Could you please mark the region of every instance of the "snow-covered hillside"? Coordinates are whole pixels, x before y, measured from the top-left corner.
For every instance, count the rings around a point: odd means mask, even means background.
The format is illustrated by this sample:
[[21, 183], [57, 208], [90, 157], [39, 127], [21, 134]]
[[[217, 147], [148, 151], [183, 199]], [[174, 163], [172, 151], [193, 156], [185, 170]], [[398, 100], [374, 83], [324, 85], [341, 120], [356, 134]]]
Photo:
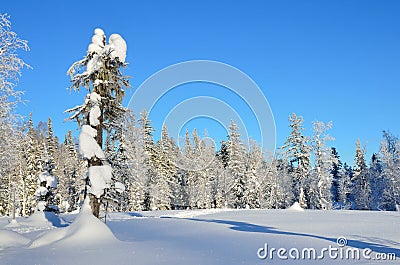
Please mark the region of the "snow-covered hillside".
[[[389, 257], [388, 253], [394, 253], [400, 261], [400, 212], [322, 211], [303, 211], [293, 208], [288, 210], [218, 210], [149, 212], [137, 213], [115, 213], [108, 216], [108, 226], [118, 240], [115, 239], [106, 227], [90, 219], [89, 214], [65, 215], [58, 220], [51, 216], [34, 217], [34, 222], [27, 219], [18, 219], [18, 224], [10, 224], [6, 218], [0, 218], [0, 264], [149, 264], [302, 264], [306, 263], [325, 264], [397, 264], [396, 261], [373, 260], [379, 257]], [[97, 227], [85, 232], [79, 229], [87, 225]], [[304, 254], [306, 260], [296, 261], [292, 258], [298, 253], [300, 260]], [[314, 260], [312, 249], [315, 249], [317, 258], [324, 256], [322, 260]], [[360, 259], [355, 261], [351, 258], [360, 252]], [[339, 244], [347, 244], [342, 248], [338, 246], [337, 238], [340, 238]], [[70, 225], [76, 217], [77, 221]], [[346, 259], [347, 253], [350, 259]]]

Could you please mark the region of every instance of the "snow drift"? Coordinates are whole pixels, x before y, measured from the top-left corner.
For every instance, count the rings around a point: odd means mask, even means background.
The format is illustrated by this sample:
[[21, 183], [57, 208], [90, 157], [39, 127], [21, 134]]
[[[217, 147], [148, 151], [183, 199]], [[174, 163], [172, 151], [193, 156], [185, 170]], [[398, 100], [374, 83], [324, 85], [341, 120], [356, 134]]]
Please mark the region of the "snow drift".
[[303, 212], [304, 210], [300, 205], [298, 202], [295, 202], [292, 206], [287, 209], [287, 210], [294, 211]]
[[95, 217], [93, 215], [89, 203], [89, 199], [86, 199], [81, 211], [75, 220], [70, 226], [50, 231], [41, 236], [32, 242], [29, 248], [35, 248], [44, 246], [55, 243], [56, 244], [60, 244], [66, 246], [89, 245], [100, 244], [103, 242], [107, 242], [107, 244], [119, 241], [114, 236], [110, 229], [105, 224]]
[[13, 247], [19, 247], [26, 246], [30, 241], [29, 239], [17, 233], [17, 232], [5, 230], [0, 230], [0, 250], [3, 249]]

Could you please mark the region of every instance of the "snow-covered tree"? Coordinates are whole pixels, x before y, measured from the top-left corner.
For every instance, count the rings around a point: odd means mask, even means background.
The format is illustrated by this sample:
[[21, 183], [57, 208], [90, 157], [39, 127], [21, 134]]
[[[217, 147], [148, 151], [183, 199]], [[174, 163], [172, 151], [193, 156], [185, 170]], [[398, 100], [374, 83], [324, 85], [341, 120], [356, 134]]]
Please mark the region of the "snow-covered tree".
[[156, 186], [157, 176], [157, 171], [158, 155], [156, 145], [153, 139], [153, 135], [154, 129], [149, 118], [149, 113], [145, 110], [143, 110], [140, 116], [138, 121], [139, 127], [139, 132], [142, 143], [143, 149], [143, 158], [142, 165], [144, 170], [143, 174], [144, 178], [143, 182], [143, 186], [145, 190], [144, 199], [144, 210], [148, 210], [157, 209], [157, 203], [156, 198], [160, 196]]
[[313, 169], [312, 178], [310, 181], [309, 196], [309, 208], [316, 209], [322, 209], [326, 210], [332, 208], [331, 188], [332, 184], [332, 177], [331, 172], [334, 161], [332, 156], [331, 149], [326, 144], [326, 142], [334, 140], [334, 138], [325, 133], [327, 130], [331, 129], [332, 123], [330, 122], [326, 124], [322, 122], [317, 121], [313, 123], [314, 131], [314, 136], [312, 140], [312, 146], [315, 157], [315, 165]]
[[293, 181], [290, 172], [290, 166], [287, 162], [286, 158], [280, 157], [283, 155], [278, 153], [276, 157], [270, 157], [267, 162], [266, 166], [266, 170], [265, 177], [262, 181], [262, 186], [263, 196], [261, 202], [261, 208], [274, 209], [285, 209], [293, 204], [295, 199], [293, 191], [292, 186]]
[[260, 208], [261, 201], [262, 197], [262, 184], [261, 186], [262, 179], [265, 173], [264, 170], [264, 165], [265, 159], [262, 151], [260, 146], [252, 139], [250, 142], [251, 145], [247, 155], [246, 168], [246, 180], [245, 195], [244, 193], [246, 203], [246, 207], [251, 209]]
[[132, 112], [128, 111], [124, 117], [121, 130], [121, 138], [119, 146], [119, 153], [120, 157], [117, 162], [120, 164], [117, 168], [117, 175], [119, 175], [125, 179], [124, 181], [126, 190], [124, 193], [127, 198], [126, 204], [125, 206], [127, 211], [140, 211], [145, 209], [144, 204], [146, 176], [149, 165], [146, 153], [144, 149], [142, 130], [136, 126], [136, 122], [134, 114]]
[[352, 181], [354, 174], [353, 169], [346, 163], [344, 163], [343, 170], [343, 175], [340, 179], [339, 184], [339, 201], [338, 201], [340, 204], [342, 209], [347, 209], [345, 210], [351, 209], [352, 205], [352, 200], [351, 196], [352, 192]]
[[29, 48], [26, 40], [20, 39], [15, 32], [12, 31], [11, 26], [10, 17], [6, 14], [0, 14], [0, 110], [1, 118], [4, 118], [4, 114], [9, 114], [20, 100], [22, 92], [14, 90], [21, 75], [21, 70], [25, 67], [30, 67], [18, 56], [17, 51], [20, 50], [27, 51]]
[[85, 188], [85, 174], [87, 167], [84, 162], [79, 159], [77, 149], [77, 144], [72, 135], [72, 131], [68, 131], [63, 142], [60, 147], [57, 155], [58, 159], [58, 175], [59, 182], [57, 190], [57, 194], [59, 198], [59, 205], [60, 211], [73, 211], [78, 209], [83, 202], [83, 195]]
[[308, 138], [302, 134], [303, 129], [303, 118], [292, 113], [289, 119], [291, 130], [291, 132], [282, 148], [285, 152], [285, 157], [287, 157], [289, 162], [291, 165], [291, 169], [293, 176], [293, 188], [296, 200], [298, 201], [303, 208], [307, 208], [309, 192], [310, 169], [311, 165], [310, 158], [311, 154], [310, 153], [311, 149], [308, 143]]
[[73, 90], [87, 89], [88, 93], [83, 104], [66, 111], [73, 113], [70, 119], [76, 119], [79, 125], [82, 125], [82, 129], [79, 139], [79, 151], [88, 162], [88, 175], [89, 193], [93, 214], [99, 218], [100, 205], [106, 189], [111, 187], [112, 168], [105, 159], [105, 155], [103, 151], [103, 138], [104, 132], [111, 133], [114, 129], [114, 122], [124, 115], [126, 110], [122, 105], [122, 101], [125, 95], [125, 89], [129, 87], [129, 80], [121, 73], [121, 68], [126, 66], [125, 60], [127, 46], [123, 38], [118, 34], [112, 34], [109, 38], [108, 43], [106, 43], [106, 36], [103, 30], [96, 28], [92, 39], [92, 43], [88, 46], [87, 54], [83, 59], [74, 63], [68, 71], [71, 78], [72, 86]]
[[381, 144], [380, 152], [379, 157], [382, 162], [382, 172], [383, 182], [385, 186], [382, 196], [382, 200], [381, 204], [379, 208], [386, 210], [400, 210], [400, 143], [399, 139], [389, 132], [384, 131], [384, 138]]
[[245, 173], [246, 170], [245, 165], [245, 151], [244, 146], [240, 137], [239, 128], [234, 121], [231, 121], [229, 128], [228, 142], [227, 149], [229, 159], [228, 160], [227, 171], [231, 179], [230, 197], [232, 208], [246, 208], [245, 193], [246, 184]]
[[35, 194], [37, 187], [37, 177], [42, 170], [40, 162], [42, 153], [41, 153], [38, 133], [34, 126], [31, 113], [28, 123], [28, 129], [26, 138], [26, 148], [24, 156], [26, 163], [26, 168], [25, 175], [23, 178], [23, 191], [24, 189], [23, 198], [23, 211], [24, 215], [33, 213], [36, 207], [36, 203]]
[[21, 100], [22, 92], [15, 89], [21, 75], [21, 70], [28, 65], [19, 57], [17, 52], [29, 49], [27, 41], [20, 39], [16, 33], [12, 31], [10, 17], [6, 14], [0, 14], [0, 214], [9, 214], [12, 206], [14, 210], [13, 198], [19, 199], [19, 197], [24, 197], [24, 189], [22, 179], [24, 173], [23, 168], [25, 161], [21, 158], [23, 140], [21, 129], [16, 126], [20, 119], [15, 113], [15, 108]]
[[365, 157], [365, 149], [361, 147], [361, 143], [359, 139], [356, 144], [356, 150], [354, 166], [354, 174], [352, 180], [353, 185], [352, 188], [352, 197], [354, 204], [354, 209], [359, 210], [371, 210], [371, 194], [370, 181], [367, 167]]

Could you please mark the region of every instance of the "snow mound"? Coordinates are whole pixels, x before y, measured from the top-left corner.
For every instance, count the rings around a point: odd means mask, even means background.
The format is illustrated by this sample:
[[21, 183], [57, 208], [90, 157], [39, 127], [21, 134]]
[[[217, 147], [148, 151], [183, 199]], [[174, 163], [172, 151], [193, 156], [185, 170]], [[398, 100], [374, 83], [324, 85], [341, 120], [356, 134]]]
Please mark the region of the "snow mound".
[[116, 242], [118, 241], [109, 228], [92, 214], [88, 199], [86, 199], [81, 211], [75, 220], [70, 226], [50, 231], [41, 236], [32, 242], [29, 248], [36, 248], [48, 245], [54, 243], [60, 244], [64, 246], [89, 245], [105, 243]]
[[53, 226], [53, 222], [57, 222], [56, 218], [59, 218], [53, 213], [49, 213], [47, 216], [46, 213], [42, 211], [36, 211], [35, 213], [30, 216], [26, 219], [20, 222], [21, 226], [22, 225], [45, 228], [49, 228]]
[[2, 249], [12, 247], [17, 247], [26, 246], [30, 241], [29, 239], [21, 235], [16, 232], [7, 230], [0, 230], [0, 249]]
[[295, 202], [292, 206], [287, 209], [287, 210], [294, 211], [303, 212], [304, 210], [300, 205], [298, 202]]
[[15, 228], [20, 226], [20, 225], [17, 221], [16, 219], [13, 219], [4, 227], [9, 228]]

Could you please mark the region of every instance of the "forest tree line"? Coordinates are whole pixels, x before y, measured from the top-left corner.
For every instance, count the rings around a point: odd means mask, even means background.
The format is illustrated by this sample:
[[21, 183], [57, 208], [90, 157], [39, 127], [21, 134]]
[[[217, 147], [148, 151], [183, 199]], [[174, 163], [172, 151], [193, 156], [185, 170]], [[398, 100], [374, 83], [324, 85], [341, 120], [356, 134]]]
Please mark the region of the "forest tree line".
[[[232, 120], [227, 140], [222, 142], [218, 151], [212, 141], [204, 140], [195, 129], [191, 134], [187, 130], [182, 148], [178, 146], [175, 140], [169, 136], [165, 125], [160, 138], [157, 142], [153, 137], [154, 129], [144, 110], [138, 119], [130, 111], [113, 135], [109, 135], [105, 140], [105, 155], [113, 170], [113, 180], [125, 184], [125, 191], [116, 192], [113, 188], [107, 189], [103, 201], [103, 210], [108, 204], [108, 211], [129, 211], [183, 209], [233, 208], [242, 209], [285, 209], [297, 201], [307, 209], [396, 210], [399, 200], [399, 161], [400, 147], [398, 138], [388, 132], [384, 131], [380, 151], [373, 155], [370, 161], [366, 162], [365, 151], [359, 140], [356, 144], [354, 167], [342, 162], [336, 149], [328, 146], [327, 141], [332, 139], [326, 132], [332, 125], [314, 121], [314, 135], [310, 137], [303, 135], [302, 118], [293, 113], [289, 118], [292, 130], [284, 145], [276, 151], [275, 155], [266, 155], [255, 141], [245, 144], [242, 140], [237, 126]], [[54, 166], [53, 174], [58, 178], [58, 186], [54, 193], [54, 203], [60, 212], [69, 212], [79, 209], [85, 196], [87, 162], [79, 155], [77, 143], [71, 131], [67, 132], [62, 142], [53, 134], [51, 119], [34, 126], [31, 116], [26, 125], [21, 128], [20, 132], [12, 131], [13, 141], [7, 140], [8, 146], [2, 146], [0, 150], [7, 150], [7, 159], [2, 159], [0, 210], [1, 215], [11, 214], [15, 198], [18, 215], [29, 215], [35, 211], [38, 199], [35, 195], [38, 185], [38, 177], [44, 170], [45, 165], [50, 161]]]

